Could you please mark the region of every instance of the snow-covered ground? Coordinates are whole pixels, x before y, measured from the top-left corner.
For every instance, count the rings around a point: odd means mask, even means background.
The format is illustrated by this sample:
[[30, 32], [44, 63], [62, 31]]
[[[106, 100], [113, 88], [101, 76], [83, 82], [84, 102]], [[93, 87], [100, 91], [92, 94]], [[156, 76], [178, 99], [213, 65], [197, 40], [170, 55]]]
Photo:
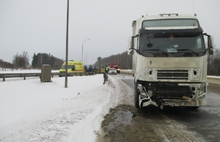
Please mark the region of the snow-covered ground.
[[[107, 84], [103, 85], [103, 77], [102, 73], [97, 75], [89, 76], [76, 76], [68, 78], [68, 88], [64, 88], [65, 79], [64, 77], [60, 78], [52, 78], [52, 82], [48, 83], [41, 83], [39, 78], [23, 80], [9, 81], [4, 82], [0, 81], [0, 142], [25, 141], [25, 142], [40, 141], [45, 141], [89, 142], [94, 142], [98, 133], [99, 133], [101, 124], [103, 118], [109, 111], [109, 109], [114, 107], [121, 103], [127, 103], [130, 98], [132, 101], [132, 90], [128, 87], [116, 77], [109, 76]], [[123, 96], [125, 94], [127, 98]]]

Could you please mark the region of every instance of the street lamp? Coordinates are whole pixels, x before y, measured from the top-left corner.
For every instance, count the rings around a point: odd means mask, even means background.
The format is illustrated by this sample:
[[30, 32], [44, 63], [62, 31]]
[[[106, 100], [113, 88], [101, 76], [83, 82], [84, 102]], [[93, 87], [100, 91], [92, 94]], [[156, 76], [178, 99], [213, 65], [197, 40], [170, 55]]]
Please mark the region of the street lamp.
[[86, 53], [86, 66], [87, 64], [87, 54], [92, 52], [90, 51]]
[[83, 40], [82, 43], [82, 64], [83, 62], [83, 43], [86, 41], [90, 40], [91, 39], [87, 39], [85, 40]]
[[67, 88], [68, 84], [67, 86], [68, 82], [68, 76], [67, 78], [68, 74], [68, 32], [69, 28], [68, 30], [69, 26], [69, 0], [67, 0], [67, 21], [66, 25], [67, 23], [66, 28], [66, 60], [65, 75], [65, 88]]

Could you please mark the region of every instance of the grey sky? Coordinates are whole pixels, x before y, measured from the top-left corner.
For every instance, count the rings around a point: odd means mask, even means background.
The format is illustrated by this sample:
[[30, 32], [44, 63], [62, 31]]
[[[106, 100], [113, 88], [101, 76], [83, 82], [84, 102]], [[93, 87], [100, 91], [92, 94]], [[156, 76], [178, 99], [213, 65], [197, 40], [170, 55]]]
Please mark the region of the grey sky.
[[[96, 62], [98, 56], [105, 57], [124, 52], [128, 46], [128, 39], [131, 35], [131, 25], [132, 21], [144, 15], [155, 15], [162, 13], [197, 14], [204, 31], [213, 36], [215, 47], [219, 48], [220, 44], [219, 36], [220, 26], [220, 7], [220, 0], [77, 0], [79, 1], [70, 0], [70, 6], [69, 37], [69, 59], [77, 60], [81, 60], [82, 50], [82, 42], [89, 38], [90, 40], [84, 42], [84, 60], [87, 54], [87, 63], [91, 64]], [[65, 59], [66, 38], [66, 10], [67, 0], [0, 0], [0, 58], [5, 61], [12, 62], [13, 56], [17, 54], [21, 54], [23, 51], [27, 51], [31, 62], [34, 53], [47, 53], [62, 59]]]

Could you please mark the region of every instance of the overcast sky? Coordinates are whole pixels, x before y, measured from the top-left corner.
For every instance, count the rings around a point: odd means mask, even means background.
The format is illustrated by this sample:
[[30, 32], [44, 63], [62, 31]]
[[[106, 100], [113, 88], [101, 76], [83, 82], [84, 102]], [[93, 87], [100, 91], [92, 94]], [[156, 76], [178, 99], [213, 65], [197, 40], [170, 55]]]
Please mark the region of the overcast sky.
[[[197, 14], [200, 21], [200, 24], [205, 32], [212, 35], [214, 39], [215, 48], [219, 48], [220, 44], [220, 7], [220, 0], [70, 0], [69, 35], [69, 59], [77, 60], [81, 60], [82, 56], [82, 44], [84, 48], [84, 63], [86, 63], [86, 55], [87, 57], [87, 63], [92, 64], [96, 62], [98, 57], [106, 57], [124, 52], [128, 46], [128, 39], [131, 35], [131, 25], [132, 21], [137, 19], [144, 15], [155, 15], [162, 13]], [[0, 0], [0, 59], [11, 63], [15, 54], [20, 54], [24, 51], [28, 52], [31, 65], [32, 58], [34, 53], [47, 53], [59, 58], [65, 60], [66, 44], [66, 14], [67, 0]]]

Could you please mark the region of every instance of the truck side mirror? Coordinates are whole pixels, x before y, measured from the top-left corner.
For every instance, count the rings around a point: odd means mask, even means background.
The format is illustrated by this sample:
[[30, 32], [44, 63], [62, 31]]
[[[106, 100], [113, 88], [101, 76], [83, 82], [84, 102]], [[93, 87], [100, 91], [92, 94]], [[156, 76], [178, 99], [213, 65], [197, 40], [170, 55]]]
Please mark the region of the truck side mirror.
[[213, 55], [213, 48], [209, 48], [209, 55]]
[[136, 38], [140, 35], [136, 34], [138, 35], [132, 36], [129, 40], [129, 47], [130, 47], [128, 51], [128, 55], [133, 55], [134, 54], [134, 50], [138, 52], [139, 53], [134, 47], [134, 38]]
[[213, 43], [212, 36], [208, 36], [208, 45], [209, 55], [213, 55]]
[[131, 37], [130, 48], [134, 48], [134, 38], [136, 38], [140, 35], [137, 34], [137, 35]]
[[132, 48], [132, 38], [131, 36], [128, 40], [128, 49], [127, 54], [129, 55], [133, 55], [134, 52], [133, 51], [131, 48]]
[[207, 36], [208, 47], [209, 55], [213, 55], [213, 37], [211, 36], [206, 33], [202, 34], [206, 36]]

